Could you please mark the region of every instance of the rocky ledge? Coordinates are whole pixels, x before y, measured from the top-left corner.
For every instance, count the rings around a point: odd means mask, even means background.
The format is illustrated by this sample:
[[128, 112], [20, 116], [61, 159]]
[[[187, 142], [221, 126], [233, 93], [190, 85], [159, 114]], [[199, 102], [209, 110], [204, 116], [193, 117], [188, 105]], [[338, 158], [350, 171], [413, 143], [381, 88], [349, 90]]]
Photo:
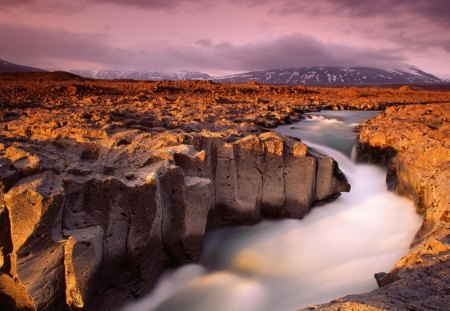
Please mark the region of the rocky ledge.
[[[148, 103], [130, 104], [128, 96], [116, 105], [112, 101], [117, 94], [98, 96], [94, 102], [90, 96], [79, 99], [62, 89], [59, 96], [54, 95], [53, 102], [43, 100], [33, 106], [22, 102], [25, 96], [37, 100], [46, 94], [37, 88], [17, 93], [2, 92], [3, 104], [11, 108], [1, 112], [0, 146], [0, 308], [5, 309], [52, 310], [69, 309], [115, 310], [127, 299], [138, 296], [151, 289], [163, 271], [169, 266], [198, 260], [205, 231], [219, 226], [257, 223], [264, 217], [302, 218], [317, 201], [332, 199], [350, 187], [335, 161], [310, 149], [300, 141], [261, 131], [252, 134], [254, 125], [222, 131], [223, 126], [205, 122], [202, 132], [171, 129], [171, 123], [148, 117]], [[128, 108], [115, 120], [111, 120], [117, 112], [117, 106]], [[164, 111], [153, 109], [152, 114], [164, 115]], [[219, 115], [220, 111], [209, 112]]]
[[344, 297], [327, 304], [304, 309], [335, 310], [447, 310], [450, 305], [450, 133], [450, 104], [431, 104], [388, 108], [376, 118], [368, 121], [362, 127], [359, 137], [358, 152], [360, 160], [388, 164], [387, 182], [388, 188], [412, 199], [416, 204], [418, 213], [424, 214], [424, 221], [412, 244], [410, 252], [397, 263], [389, 273], [380, 272], [375, 275], [380, 288], [369, 293]]

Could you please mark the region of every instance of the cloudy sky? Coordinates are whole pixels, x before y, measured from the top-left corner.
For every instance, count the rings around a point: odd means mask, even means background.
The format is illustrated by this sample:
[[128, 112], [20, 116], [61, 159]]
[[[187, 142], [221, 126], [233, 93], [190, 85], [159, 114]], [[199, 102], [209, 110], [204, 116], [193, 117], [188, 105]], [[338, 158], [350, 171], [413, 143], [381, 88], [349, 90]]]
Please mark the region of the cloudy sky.
[[307, 66], [347, 66], [358, 65], [388, 68], [401, 68], [406, 64], [415, 65], [424, 70], [442, 77], [450, 77], [450, 1], [446, 0], [276, 0], [94, 0], [0, 0], [0, 59], [26, 65], [50, 69], [130, 70], [189, 71], [199, 71], [217, 75], [244, 71]]

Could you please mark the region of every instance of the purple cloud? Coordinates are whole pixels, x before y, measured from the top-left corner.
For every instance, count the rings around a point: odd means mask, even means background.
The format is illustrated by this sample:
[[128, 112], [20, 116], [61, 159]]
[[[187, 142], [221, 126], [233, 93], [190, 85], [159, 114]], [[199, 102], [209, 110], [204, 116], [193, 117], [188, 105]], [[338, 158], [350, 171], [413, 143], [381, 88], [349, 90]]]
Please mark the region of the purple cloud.
[[254, 70], [291, 67], [312, 66], [320, 65], [325, 66], [354, 66], [361, 65], [383, 67], [387, 67], [400, 66], [404, 59], [400, 55], [397, 50], [382, 49], [382, 50], [352, 48], [347, 46], [329, 43], [325, 43], [312, 37], [299, 34], [293, 34], [274, 40], [244, 45], [221, 44], [212, 46], [202, 51], [195, 52], [201, 55], [209, 55], [209, 58], [221, 60], [215, 64], [216, 68], [234, 70]]
[[62, 61], [76, 61], [97, 62], [101, 64], [110, 65], [116, 63], [120, 63], [125, 57], [129, 56], [129, 52], [119, 49], [111, 47], [108, 41], [108, 37], [104, 35], [87, 33], [72, 33], [61, 30], [52, 30], [44, 28], [19, 26], [15, 26], [4, 24], [0, 24], [0, 55], [7, 60], [9, 59], [21, 62], [39, 65], [43, 61], [49, 59], [56, 59]]
[[450, 1], [446, 0], [431, 0], [421, 1], [399, 0], [383, 0], [371, 1], [349, 0], [317, 0], [313, 2], [305, 0], [283, 0], [277, 3], [271, 1], [274, 5], [271, 12], [276, 14], [287, 15], [301, 12], [313, 15], [338, 15], [357, 18], [365, 18], [379, 16], [390, 16], [394, 17], [400, 14], [406, 14], [420, 16], [425, 18], [432, 22], [439, 23], [446, 27], [450, 26]]
[[[450, 23], [450, 2], [445, 0], [412, 1], [402, 0], [359, 1], [355, 0], [344, 0], [340, 1], [324, 0], [311, 1], [301, 0], [225, 0], [221, 3], [204, 0], [78, 0], [64, 2], [57, 0], [0, 0], [0, 5], [4, 10], [1, 15], [7, 17], [4, 22], [0, 22], [0, 58], [39, 67], [53, 65], [64, 69], [89, 63], [105, 68], [123, 70], [191, 70], [211, 72], [218, 71], [241, 71], [314, 65], [396, 67], [412, 59], [419, 59], [425, 66], [430, 63], [429, 56], [438, 48], [442, 59], [433, 61], [434, 68], [444, 68], [442, 64], [448, 64], [447, 56], [450, 51], [450, 39], [447, 34]], [[134, 33], [126, 34], [126, 27], [117, 32], [103, 30], [104, 25], [83, 27], [99, 33], [80, 33], [79, 26], [83, 26], [83, 15], [96, 21], [96, 16], [103, 8], [96, 5], [108, 5], [107, 14], [125, 11], [128, 15], [149, 12], [149, 18], [162, 16], [169, 18], [171, 29], [155, 29], [147, 36], [134, 37]], [[298, 18], [315, 18], [326, 25], [329, 18], [336, 16], [336, 28], [330, 30], [330, 35], [336, 34], [340, 44], [323, 42], [313, 36], [327, 37], [326, 28], [317, 30], [303, 27], [301, 32], [309, 31], [312, 36], [302, 34], [293, 18], [282, 15], [298, 14]], [[66, 25], [63, 21], [58, 30], [28, 24], [27, 16], [32, 17], [37, 11], [47, 13], [51, 20], [52, 15], [75, 13]], [[229, 15], [218, 24], [217, 37], [207, 31], [202, 33], [192, 16], [200, 21], [209, 14], [219, 16], [222, 8]], [[242, 29], [243, 37], [233, 22], [234, 12], [240, 8], [242, 12], [235, 16], [253, 25], [252, 29]], [[249, 35], [251, 31], [258, 32], [256, 26], [267, 27], [267, 40], [254, 39]], [[20, 13], [22, 25], [12, 21], [6, 24], [15, 13]], [[125, 19], [117, 21], [117, 25], [135, 22]], [[117, 46], [127, 41], [134, 49]], [[394, 48], [370, 48], [363, 45], [398, 47]], [[280, 34], [280, 29], [286, 30], [287, 35]], [[175, 14], [164, 15], [161, 10]], [[247, 37], [248, 43], [234, 43], [243, 41]], [[237, 7], [231, 9], [223, 3]], [[37, 18], [31, 18], [32, 23], [36, 23]], [[59, 15], [54, 21], [61, 22]], [[47, 23], [48, 27], [58, 26]], [[279, 24], [285, 27], [276, 29]], [[152, 42], [152, 34], [156, 35]], [[147, 25], [141, 20], [141, 25]]]
[[191, 3], [201, 5], [206, 5], [208, 1], [202, 0], [125, 0], [127, 1], [119, 0], [77, 0], [64, 2], [56, 0], [0, 0], [0, 6], [5, 8], [12, 7], [29, 7], [38, 8], [42, 10], [54, 11], [57, 9], [63, 10], [66, 8], [72, 8], [77, 7], [78, 9], [85, 8], [93, 4], [109, 4], [125, 6], [130, 6], [148, 9], [161, 9], [170, 10], [175, 9], [181, 5], [187, 3]]
[[298, 34], [283, 37], [277, 40], [241, 45], [236, 45], [226, 42], [213, 45], [212, 40], [204, 39], [191, 46], [178, 46], [168, 43], [149, 49], [137, 51], [115, 48], [109, 42], [109, 36], [97, 34], [84, 34], [70, 33], [66, 31], [41, 28], [22, 27], [0, 24], [0, 55], [7, 60], [21, 62], [39, 67], [48, 60], [57, 60], [62, 64], [71, 64], [79, 62], [92, 62], [100, 64], [106, 68], [124, 70], [182, 70], [213, 71], [218, 70], [241, 71], [319, 65], [329, 65], [338, 66], [361, 65], [383, 67], [400, 65], [403, 60], [397, 50], [377, 50], [352, 48], [341, 45], [324, 43], [311, 37]]

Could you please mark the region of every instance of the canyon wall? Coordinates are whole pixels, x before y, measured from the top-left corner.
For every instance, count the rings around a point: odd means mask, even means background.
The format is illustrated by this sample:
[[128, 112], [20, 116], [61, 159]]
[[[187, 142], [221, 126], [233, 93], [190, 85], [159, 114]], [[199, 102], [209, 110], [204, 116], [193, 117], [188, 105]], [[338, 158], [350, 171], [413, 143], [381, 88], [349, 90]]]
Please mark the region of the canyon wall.
[[381, 272], [374, 275], [380, 288], [369, 293], [358, 295], [352, 295], [337, 299], [330, 303], [313, 307], [319, 310], [446, 310], [450, 304], [450, 185], [450, 104], [429, 104], [388, 108], [374, 119], [368, 121], [361, 128], [357, 149], [359, 161], [378, 163], [388, 165], [387, 184], [390, 189], [413, 200], [417, 208], [417, 212], [424, 215], [424, 221], [412, 244], [409, 254], [399, 260], [389, 273]]
[[[51, 128], [29, 123], [27, 128], [24, 119], [10, 123], [0, 140], [1, 166], [1, 201], [0, 220], [2, 224], [0, 288], [4, 307], [35, 310], [80, 309], [115, 309], [126, 299], [138, 296], [151, 289], [166, 267], [199, 260], [205, 231], [219, 226], [257, 223], [264, 217], [302, 218], [315, 202], [329, 199], [350, 188], [335, 160], [312, 151], [300, 141], [267, 133], [232, 139], [221, 134], [201, 134], [171, 133], [151, 134], [136, 130], [119, 129], [111, 133], [97, 130], [80, 132], [75, 128]], [[26, 133], [18, 137], [18, 131]]]

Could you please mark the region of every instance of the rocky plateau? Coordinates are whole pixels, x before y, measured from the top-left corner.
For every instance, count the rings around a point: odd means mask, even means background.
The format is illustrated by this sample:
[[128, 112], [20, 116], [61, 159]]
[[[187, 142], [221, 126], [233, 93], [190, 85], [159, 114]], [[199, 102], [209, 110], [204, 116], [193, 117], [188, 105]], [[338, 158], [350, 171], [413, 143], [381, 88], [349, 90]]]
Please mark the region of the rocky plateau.
[[166, 267], [199, 260], [204, 232], [220, 226], [257, 223], [263, 218], [302, 218], [316, 202], [332, 199], [351, 188], [334, 160], [318, 153], [300, 141], [269, 132], [272, 127], [301, 120], [303, 112], [324, 109], [387, 109], [378, 118], [362, 126], [358, 146], [361, 160], [388, 163], [390, 169], [387, 180], [390, 189], [413, 198], [425, 219], [409, 255], [399, 261], [390, 273], [376, 275], [381, 288], [365, 295], [345, 297], [328, 305], [313, 307], [333, 310], [346, 307], [384, 309], [421, 308], [438, 309], [449, 301], [449, 131], [450, 91], [420, 90], [409, 87], [393, 88], [307, 88], [303, 86], [276, 86], [249, 84], [218, 84], [207, 81], [101, 81], [86, 79], [64, 73], [0, 74], [0, 310], [115, 310], [124, 302], [150, 291]]

